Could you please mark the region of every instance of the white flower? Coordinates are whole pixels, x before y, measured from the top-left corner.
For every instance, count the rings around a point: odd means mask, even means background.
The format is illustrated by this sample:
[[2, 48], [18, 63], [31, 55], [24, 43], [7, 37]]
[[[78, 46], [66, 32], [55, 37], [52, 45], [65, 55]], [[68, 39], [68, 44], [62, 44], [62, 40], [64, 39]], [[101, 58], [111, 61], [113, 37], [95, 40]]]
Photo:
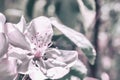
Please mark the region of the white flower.
[[17, 58], [21, 61], [18, 67], [18, 71], [21, 73], [27, 74], [28, 73], [31, 79], [34, 80], [43, 80], [47, 78], [56, 79], [61, 78], [68, 73], [71, 66], [76, 62], [77, 58], [77, 52], [75, 51], [73, 51], [59, 50], [55, 48], [49, 48], [51, 43], [52, 35], [53, 37], [53, 32], [51, 24], [51, 21], [46, 17], [42, 16], [37, 18], [36, 18], [32, 20], [28, 26], [24, 26], [26, 25], [24, 18], [22, 17], [20, 22], [17, 24], [6, 23], [6, 30], [5, 30], [8, 37], [9, 41], [13, 46], [11, 46], [11, 48], [8, 53], [9, 53], [9, 56]]
[[0, 15], [0, 80], [12, 80], [16, 77], [17, 73], [17, 60], [13, 58], [9, 57], [9, 59], [7, 55], [8, 49], [8, 41], [7, 37], [4, 32], [6, 18], [5, 17], [1, 12]]
[[8, 42], [6, 36], [4, 32], [4, 25], [6, 20], [5, 16], [1, 13], [0, 14], [0, 58], [4, 56], [4, 55], [7, 51], [8, 47]]

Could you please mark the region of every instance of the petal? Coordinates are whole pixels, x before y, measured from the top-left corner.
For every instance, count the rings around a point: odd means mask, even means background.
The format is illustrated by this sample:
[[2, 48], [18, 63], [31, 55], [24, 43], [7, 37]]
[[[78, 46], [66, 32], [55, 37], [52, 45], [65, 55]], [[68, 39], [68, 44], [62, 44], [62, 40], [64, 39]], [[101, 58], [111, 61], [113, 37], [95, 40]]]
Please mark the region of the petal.
[[69, 73], [69, 69], [67, 69], [60, 67], [56, 67], [49, 69], [47, 72], [47, 76], [51, 79], [58, 79], [63, 77], [67, 74]]
[[7, 18], [3, 15], [5, 14], [0, 13], [0, 22], [5, 23], [6, 19]]
[[31, 43], [33, 38], [36, 34], [35, 29], [33, 26], [32, 22], [31, 22], [26, 29], [24, 33], [27, 37], [28, 39], [28, 41], [29, 39]]
[[21, 16], [20, 22], [18, 24], [14, 24], [17, 29], [19, 29], [19, 31], [23, 33], [25, 30], [26, 22], [24, 16]]
[[41, 35], [42, 38], [43, 36], [43, 42], [47, 44], [46, 45], [50, 43], [53, 35], [53, 31], [52, 27], [51, 22], [49, 19], [49, 18], [42, 16], [40, 17], [39, 17], [33, 20], [34, 26], [37, 33], [39, 33], [40, 36], [38, 37], [38, 41]]
[[18, 65], [18, 73], [24, 74], [28, 74], [28, 72], [29, 68], [28, 70], [30, 59], [28, 59], [23, 61]]
[[3, 59], [0, 61], [0, 80], [14, 80], [14, 79], [17, 75], [17, 60], [13, 58], [11, 58], [5, 59], [7, 58]]
[[0, 45], [1, 43], [0, 48], [0, 58], [4, 56], [5, 52], [6, 54], [8, 50], [8, 39], [7, 41], [6, 37], [4, 33], [0, 33]]
[[26, 33], [27, 37], [28, 36], [31, 41], [32, 41], [32, 38], [36, 38], [36, 42], [40, 42], [37, 44], [41, 46], [48, 45], [50, 43], [53, 35], [53, 32], [52, 27], [50, 21], [47, 17], [42, 16], [37, 18], [36, 18], [31, 21], [28, 27], [28, 29]]
[[36, 18], [32, 20], [32, 24], [34, 25], [35, 31], [40, 33], [41, 34], [47, 31], [52, 31], [52, 28], [51, 23], [49, 19], [50, 18], [44, 17], [46, 16], [43, 16]]
[[24, 49], [30, 50], [30, 46], [28, 42], [26, 40], [24, 35], [22, 34], [24, 33], [22, 33], [10, 23], [6, 23], [6, 30], [7, 28], [6, 32], [8, 36], [9, 42], [16, 47], [18, 47]]
[[29, 65], [29, 75], [32, 80], [44, 80], [48, 78], [41, 72], [39, 68], [37, 68], [34, 64], [33, 66], [32, 60]]
[[61, 61], [60, 61], [53, 59], [49, 59], [43, 63], [47, 64], [46, 65], [46, 69], [48, 69], [56, 67], [63, 67], [67, 66], [67, 64]]
[[[72, 51], [62, 50], [58, 50], [54, 48], [49, 48], [51, 49], [46, 50], [46, 52], [44, 56], [44, 57], [48, 59], [49, 60], [44, 61], [47, 62], [46, 66], [47, 65], [51, 63], [55, 65], [53, 66], [59, 66], [64, 67], [62, 66], [67, 67], [68, 67], [68, 68], [74, 65], [78, 58], [78, 55], [76, 51]], [[48, 63], [48, 62], [49, 62], [50, 63]], [[64, 64], [63, 65], [63, 63], [64, 63]], [[57, 65], [58, 64], [60, 65]]]
[[30, 22], [27, 28], [26, 34], [28, 34], [34, 36], [35, 36], [36, 33], [35, 28], [33, 22]]
[[47, 68], [46, 70], [46, 65], [42, 59], [39, 59], [39, 61], [36, 61], [36, 63], [38, 66], [38, 67], [41, 71], [42, 72], [44, 73], [42, 74], [46, 74]]
[[55, 67], [64, 67], [68, 65], [62, 61], [57, 59], [57, 58], [61, 56], [61, 52], [59, 50], [52, 48], [48, 49], [47, 50], [42, 58], [43, 58], [44, 62], [45, 62], [46, 66], [47, 69]]
[[1, 12], [0, 15], [0, 34], [1, 32], [4, 33], [4, 26], [6, 19], [6, 18]]
[[29, 52], [31, 51], [20, 49], [22, 48], [13, 47], [15, 46], [10, 45], [9, 48], [8, 52], [8, 56], [16, 58], [22, 61], [28, 59], [28, 58], [32, 58], [32, 55], [31, 57], [26, 55], [32, 52]]
[[20, 48], [11, 47], [11, 49], [9, 49], [8, 54], [10, 57], [13, 57], [18, 59], [19, 61], [18, 69], [18, 73], [26, 74], [28, 70], [30, 60], [32, 60], [30, 59], [34, 57], [32, 56], [28, 56], [26, 55], [30, 52], [29, 51], [20, 49]]
[[61, 55], [61, 53], [58, 49], [52, 48], [48, 48], [45, 52], [44, 56], [43, 57], [57, 59], [55, 58]]

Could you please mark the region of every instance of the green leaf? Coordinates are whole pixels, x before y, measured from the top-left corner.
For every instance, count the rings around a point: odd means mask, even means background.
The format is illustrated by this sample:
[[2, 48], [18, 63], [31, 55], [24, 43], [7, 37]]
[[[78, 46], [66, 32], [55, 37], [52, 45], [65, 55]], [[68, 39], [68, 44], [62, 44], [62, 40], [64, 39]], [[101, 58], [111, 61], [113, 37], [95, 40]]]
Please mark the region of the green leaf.
[[95, 0], [82, 0], [84, 4], [87, 8], [91, 10], [95, 10]]
[[82, 50], [84, 52], [88, 59], [91, 64], [94, 64], [95, 59], [96, 55], [96, 52], [92, 45], [86, 37], [82, 34], [66, 26], [59, 23], [55, 20], [52, 20], [52, 25], [58, 29], [60, 31], [68, 38], [75, 44], [76, 44], [76, 46]]
[[94, 5], [94, 9], [91, 10], [87, 7], [85, 5], [86, 2], [84, 4], [84, 1], [85, 1], [89, 1], [90, 3], [90, 1], [94, 3], [94, 1], [93, 0], [77, 0], [78, 4], [79, 4], [80, 12], [82, 14], [79, 14], [83, 17], [78, 19], [80, 19], [80, 22], [81, 20], [85, 29], [86, 32], [89, 28], [89, 27], [93, 26], [95, 18], [96, 13], [95, 8], [95, 4], [92, 4], [90, 5]]
[[84, 80], [82, 79], [86, 76], [87, 72], [87, 69], [85, 65], [79, 60], [78, 60], [73, 67], [71, 67], [70, 71], [67, 75], [60, 79], [58, 80], [71, 80], [71, 76], [72, 78], [73, 76], [80, 79], [80, 80]]
[[26, 13], [30, 19], [33, 17], [33, 11], [36, 0], [28, 0], [28, 2], [26, 6]]
[[94, 49], [91, 47], [87, 47], [89, 48], [81, 48], [82, 50], [85, 54], [89, 60], [89, 62], [93, 65], [95, 62], [96, 57], [96, 53]]
[[71, 68], [70, 74], [71, 74], [81, 79], [82, 79], [86, 76], [87, 72], [87, 69], [85, 65], [79, 60], [78, 60], [75, 65]]
[[56, 10], [55, 11], [57, 16], [62, 22], [64, 24], [70, 27], [75, 28], [73, 27], [78, 26], [76, 25], [78, 20], [78, 15], [80, 11], [79, 8], [77, 1], [78, 0], [55, 0], [55, 8]]

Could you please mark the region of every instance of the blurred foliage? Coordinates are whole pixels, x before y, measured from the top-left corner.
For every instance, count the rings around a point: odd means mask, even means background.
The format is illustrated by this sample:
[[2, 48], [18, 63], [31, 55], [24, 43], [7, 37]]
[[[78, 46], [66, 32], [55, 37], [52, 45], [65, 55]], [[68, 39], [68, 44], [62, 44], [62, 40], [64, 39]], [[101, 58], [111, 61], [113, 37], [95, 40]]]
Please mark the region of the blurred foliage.
[[91, 10], [95, 10], [95, 4], [94, 0], [83, 0], [83, 2], [87, 7], [87, 8]]

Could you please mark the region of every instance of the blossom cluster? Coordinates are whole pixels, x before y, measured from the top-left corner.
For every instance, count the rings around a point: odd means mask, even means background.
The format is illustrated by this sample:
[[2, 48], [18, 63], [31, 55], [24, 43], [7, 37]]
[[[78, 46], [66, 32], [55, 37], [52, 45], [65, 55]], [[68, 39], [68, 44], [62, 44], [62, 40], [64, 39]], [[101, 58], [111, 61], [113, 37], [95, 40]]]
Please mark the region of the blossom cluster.
[[15, 23], [6, 22], [6, 18], [1, 12], [0, 15], [0, 79], [3, 80], [12, 80], [16, 79], [16, 78], [19, 73], [22, 74], [29, 75], [29, 77], [33, 80], [42, 80], [50, 78], [51, 79], [57, 79], [61, 78], [70, 72], [70, 67], [72, 67], [74, 65], [78, 58], [78, 55], [76, 51], [65, 50], [61, 50], [56, 48], [52, 48], [51, 46], [52, 42], [53, 30], [52, 26], [51, 21], [50, 19], [44, 16], [38, 17], [34, 19], [29, 23], [26, 23], [25, 18], [22, 16], [19, 22], [20, 23], [14, 24]]

